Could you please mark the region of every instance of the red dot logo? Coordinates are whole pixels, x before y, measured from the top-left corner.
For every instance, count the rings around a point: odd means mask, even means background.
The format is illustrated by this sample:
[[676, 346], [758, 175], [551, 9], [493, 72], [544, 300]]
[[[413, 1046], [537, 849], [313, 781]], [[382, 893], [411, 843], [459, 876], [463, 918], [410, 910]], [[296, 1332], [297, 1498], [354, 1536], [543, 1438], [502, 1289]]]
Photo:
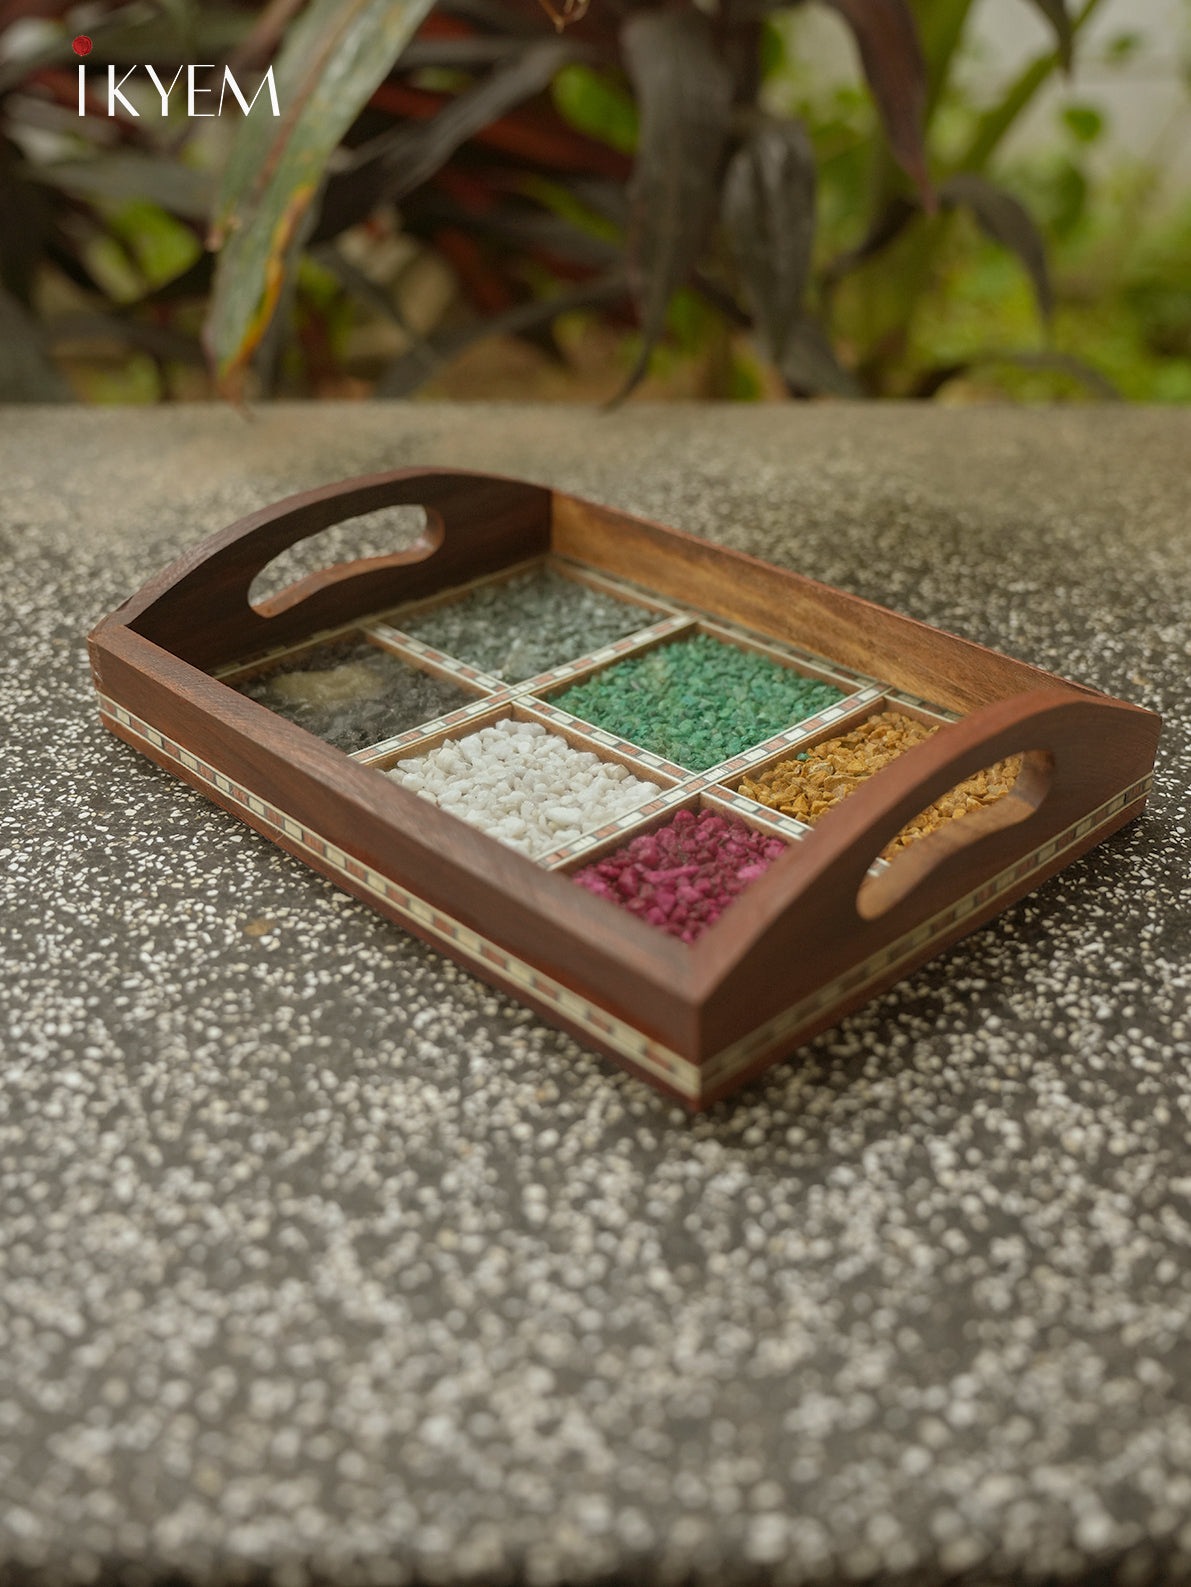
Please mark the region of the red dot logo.
[[72, 47], [75, 54], [81, 57], [87, 56], [91, 51], [93, 46], [91, 38], [85, 35], [79, 35], [73, 39]]

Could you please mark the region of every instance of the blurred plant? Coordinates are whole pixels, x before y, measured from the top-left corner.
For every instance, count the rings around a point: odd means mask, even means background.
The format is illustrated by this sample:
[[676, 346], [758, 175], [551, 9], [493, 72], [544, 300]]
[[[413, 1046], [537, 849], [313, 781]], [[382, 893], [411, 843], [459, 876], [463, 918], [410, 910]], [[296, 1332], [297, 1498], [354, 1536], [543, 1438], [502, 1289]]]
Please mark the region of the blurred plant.
[[[71, 349], [100, 337], [134, 350], [143, 386], [164, 395], [203, 390], [201, 338], [221, 389], [235, 398], [251, 389], [408, 395], [479, 339], [501, 333], [558, 356], [559, 339], [580, 314], [632, 349], [622, 392], [678, 349], [711, 348], [715, 395], [756, 395], [773, 376], [795, 395], [927, 395], [994, 362], [1036, 380], [1048, 368], [1105, 392], [1106, 381], [1044, 345], [1019, 318], [1013, 273], [996, 277], [1014, 312], [997, 324], [1007, 340], [979, 343], [949, 320], [926, 337], [940, 303], [953, 306], [956, 261], [1015, 255], [1045, 320], [1055, 305], [1045, 244], [1023, 201], [987, 175], [1004, 138], [1070, 53], [1100, 0], [1029, 0], [1049, 21], [1055, 40], [993, 104], [973, 109], [957, 88], [955, 70], [974, 0], [823, 0], [850, 27], [880, 120], [857, 94], [799, 103], [787, 25], [804, 7], [752, 0], [572, 2], [566, 31], [552, 35], [538, 0], [324, 0], [295, 1], [100, 0], [83, 14], [53, 0], [0, 0], [0, 337], [9, 350], [9, 386], [31, 396], [62, 395]], [[70, 35], [85, 20], [98, 66], [155, 63], [168, 78], [182, 59], [274, 71], [283, 115], [244, 118], [228, 148], [229, 122], [188, 122], [78, 115]], [[1045, 214], [1052, 239], [1080, 233], [1087, 185], [1079, 155], [1101, 132], [1091, 106], [1066, 109], [1067, 156], [1038, 182], [1015, 176], [1017, 190]], [[1185, 324], [1177, 298], [1166, 302], [1168, 346], [1177, 346]], [[371, 321], [371, 347], [360, 357], [359, 320]], [[740, 350], [747, 333], [766, 363]]]

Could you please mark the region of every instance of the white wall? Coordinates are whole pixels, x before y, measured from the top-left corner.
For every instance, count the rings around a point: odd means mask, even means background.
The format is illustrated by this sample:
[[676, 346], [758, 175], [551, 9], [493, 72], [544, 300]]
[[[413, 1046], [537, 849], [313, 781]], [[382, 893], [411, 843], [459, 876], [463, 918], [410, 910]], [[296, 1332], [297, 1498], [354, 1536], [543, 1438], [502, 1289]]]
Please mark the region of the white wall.
[[[1140, 158], [1164, 168], [1171, 187], [1187, 190], [1191, 169], [1191, 0], [1104, 0], [1078, 40], [1072, 80], [1057, 78], [1041, 93], [1001, 147], [1007, 152], [1057, 142], [1057, 110], [1066, 102], [1094, 104], [1106, 116], [1108, 132], [1096, 159], [1110, 164], [1121, 155]], [[995, 102], [999, 93], [1033, 57], [1053, 47], [1054, 33], [1031, 0], [975, 0], [962, 65], [963, 79], [977, 103]], [[838, 15], [821, 6], [805, 6], [788, 15], [786, 24], [793, 49], [792, 82], [800, 92], [814, 94], [816, 86], [856, 77], [856, 52]], [[1111, 40], [1125, 32], [1140, 34], [1143, 45], [1127, 63], [1109, 66], [1104, 55]], [[1068, 0], [1074, 11], [1082, 0]]]
[[[1124, 152], [1165, 165], [1184, 180], [1191, 174], [1191, 94], [1187, 82], [1191, 64], [1191, 7], [1186, 0], [1105, 0], [1078, 40], [1075, 71], [1071, 82], [1057, 81], [1042, 94], [1003, 145], [1008, 151], [1052, 138], [1057, 107], [1066, 101], [1095, 104], [1107, 117], [1109, 126], [1107, 153]], [[1022, 0], [982, 0], [974, 9], [973, 36], [977, 53], [966, 69], [967, 79], [983, 98], [995, 84], [1009, 79], [1053, 38], [1036, 8]], [[1142, 47], [1129, 62], [1112, 68], [1104, 60], [1105, 45], [1123, 32], [1138, 33], [1143, 39]]]

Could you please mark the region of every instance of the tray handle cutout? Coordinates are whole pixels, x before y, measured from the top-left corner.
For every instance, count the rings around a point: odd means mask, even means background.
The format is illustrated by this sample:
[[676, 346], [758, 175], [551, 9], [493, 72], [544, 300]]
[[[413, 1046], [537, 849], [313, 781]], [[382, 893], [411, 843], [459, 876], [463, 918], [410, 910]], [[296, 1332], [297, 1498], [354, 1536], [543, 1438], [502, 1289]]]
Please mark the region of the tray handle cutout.
[[[728, 1047], [740, 1034], [740, 1009], [747, 1006], [757, 1029], [830, 986], [834, 1014], [854, 987], [858, 999], [897, 976], [900, 966], [932, 951], [993, 911], [1136, 814], [1146, 794], [1160, 722], [1148, 711], [1055, 682], [995, 702], [948, 726], [888, 764], [824, 815], [814, 830], [752, 885], [717, 929], [694, 946], [714, 987], [703, 1006], [703, 1042], [711, 1054]], [[872, 862], [906, 824], [964, 779], [1018, 752], [1026, 758], [1016, 794], [950, 823], [895, 855], [888, 868], [870, 877]]]
[[[999, 700], [948, 726], [891, 762], [825, 814], [812, 832], [751, 888], [736, 906], [736, 939], [706, 937], [706, 950], [727, 993], [747, 984], [763, 1003], [794, 979], [811, 985], [922, 926], [969, 895], [1010, 891], [1076, 845], [1087, 846], [1145, 796], [1144, 776], [1152, 767], [1159, 723], [1149, 712], [1056, 683]], [[1018, 752], [1026, 758], [1017, 786], [1003, 799], [911, 844], [877, 874], [869, 875], [874, 860], [905, 825], [964, 779]], [[733, 979], [747, 965], [743, 981]]]
[[1010, 791], [993, 803], [953, 819], [934, 831], [908, 844], [880, 872], [867, 872], [856, 896], [856, 911], [866, 920], [875, 920], [908, 897], [944, 861], [981, 842], [987, 836], [1023, 822], [1035, 814], [1049, 792], [1053, 775], [1053, 757], [1044, 750], [1017, 750], [1022, 756], [1022, 767]]
[[[250, 657], [529, 558], [544, 554], [549, 549], [551, 493], [545, 488], [497, 476], [420, 467], [356, 478], [296, 495], [254, 513], [214, 535], [166, 569], [111, 618], [186, 661], [205, 669]], [[313, 573], [255, 607], [248, 592], [259, 573], [289, 547], [346, 521], [396, 506], [420, 506], [426, 513], [427, 531], [411, 546], [385, 556], [340, 564]]]
[[[252, 608], [266, 619], [288, 609], [323, 587], [330, 580], [384, 567], [406, 566], [432, 556], [443, 543], [445, 529], [440, 515], [419, 506], [397, 506], [355, 515], [298, 541], [265, 564], [250, 585], [247, 597]], [[352, 552], [353, 540], [367, 548]]]
[[[1057, 687], [1030, 691], [993, 704], [947, 727], [893, 761], [825, 815], [808, 844], [822, 845], [803, 902], [814, 918], [829, 919], [838, 932], [861, 934], [911, 924], [969, 890], [981, 887], [1051, 842], [1079, 841], [1073, 832], [1083, 818], [1101, 826], [1130, 766], [1142, 759], [1156, 733], [1146, 714], [1122, 703]], [[968, 814], [906, 847], [881, 872], [870, 874], [873, 861], [908, 822], [965, 779], [1019, 752], [1024, 763], [1015, 787], [1000, 801]]]

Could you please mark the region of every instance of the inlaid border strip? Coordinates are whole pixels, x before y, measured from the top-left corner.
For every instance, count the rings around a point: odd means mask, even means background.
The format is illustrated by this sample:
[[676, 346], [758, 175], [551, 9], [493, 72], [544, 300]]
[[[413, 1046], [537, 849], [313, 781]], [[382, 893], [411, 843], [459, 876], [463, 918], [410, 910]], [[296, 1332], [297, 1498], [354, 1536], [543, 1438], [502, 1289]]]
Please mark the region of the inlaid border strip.
[[888, 704], [893, 707], [909, 707], [935, 719], [942, 725], [956, 722], [962, 719], [960, 713], [926, 700], [906, 690], [887, 688], [884, 692]]
[[762, 830], [784, 838], [789, 842], [801, 842], [813, 831], [813, 827], [795, 818], [765, 806], [729, 788], [722, 786], [711, 786], [701, 791], [708, 800]]
[[674, 637], [694, 627], [694, 621], [682, 615], [670, 615], [609, 643], [605, 646], [522, 680], [508, 682], [469, 666], [449, 653], [441, 651], [388, 624], [374, 622], [360, 630], [375, 642], [413, 664], [428, 662], [452, 677], [462, 678], [488, 690], [493, 697], [517, 697], [566, 684], [616, 661], [650, 649], [660, 641]]
[[563, 663], [513, 686], [518, 694], [534, 694], [575, 681], [616, 661], [644, 653], [656, 646], [659, 640], [674, 638], [694, 627], [694, 621], [682, 615], [663, 616], [649, 626], [610, 642], [597, 650]]
[[704, 1091], [735, 1074], [788, 1033], [825, 1010], [836, 1000], [876, 982], [917, 954], [921, 948], [982, 907], [1006, 893], [1040, 867], [1080, 843], [1087, 835], [1131, 804], [1149, 794], [1154, 777], [1150, 773], [995, 876], [878, 951], [710, 1058], [702, 1068]]
[[646, 1071], [664, 1080], [682, 1095], [697, 1102], [702, 1090], [698, 1066], [586, 999], [348, 853], [312, 829], [211, 766], [105, 695], [100, 694], [101, 713], [121, 725], [127, 732], [158, 749], [268, 827], [415, 925], [419, 931], [449, 945], [489, 972], [496, 971], [515, 987], [519, 986]]
[[644, 827], [655, 817], [671, 810], [678, 811], [694, 797], [690, 791], [681, 785], [660, 790], [658, 795], [644, 804], [635, 806], [618, 817], [568, 843], [536, 857], [535, 862], [550, 870], [561, 869], [583, 855], [601, 848], [609, 839], [632, 834], [638, 828]]
[[423, 663], [439, 671], [453, 681], [461, 680], [491, 696], [509, 692], [507, 684], [481, 669], [380, 622], [374, 622], [361, 627], [360, 632], [368, 641], [416, 667]]
[[882, 689], [877, 685], [866, 687], [770, 736], [727, 760], [696, 774], [709, 784], [720, 783], [743, 774], [755, 765], [786, 749], [795, 749], [820, 730], [838, 723], [843, 727], [846, 719], [856, 716], [882, 698]]
[[104, 694], [99, 694], [101, 714], [186, 768], [195, 777], [250, 812], [262, 823], [415, 925], [420, 932], [452, 946], [458, 953], [557, 1010], [570, 1022], [696, 1104], [713, 1084], [723, 1083], [789, 1034], [844, 998], [861, 992], [919, 953], [930, 941], [1025, 880], [1031, 873], [1077, 845], [1094, 830], [1150, 792], [1154, 775], [1147, 775], [969, 893], [713, 1056], [701, 1068], [507, 951], [362, 862], [190, 752]]
[[401, 733], [357, 751], [351, 752], [349, 758], [367, 766], [379, 759], [390, 756], [408, 746], [412, 746], [442, 731], [465, 726], [473, 720], [491, 713], [495, 707], [508, 703], [508, 697], [503, 695], [488, 695]]
[[547, 569], [572, 582], [593, 587], [605, 586], [604, 592], [619, 598], [623, 604], [640, 606], [662, 615], [675, 612], [677, 608], [674, 603], [626, 581], [612, 578], [571, 559], [559, 557], [551, 548], [530, 557], [468, 580], [384, 609], [374, 620], [400, 629], [399, 618], [422, 615], [458, 603], [483, 588], [505, 584], [540, 569]]
[[689, 769], [658, 755], [636, 743], [597, 727], [584, 719], [567, 712], [545, 700], [530, 696], [522, 696], [518, 703], [530, 710], [544, 723], [549, 723], [561, 730], [572, 732], [600, 748], [613, 751], [632, 762], [673, 780], [677, 784], [691, 782], [694, 776]]

